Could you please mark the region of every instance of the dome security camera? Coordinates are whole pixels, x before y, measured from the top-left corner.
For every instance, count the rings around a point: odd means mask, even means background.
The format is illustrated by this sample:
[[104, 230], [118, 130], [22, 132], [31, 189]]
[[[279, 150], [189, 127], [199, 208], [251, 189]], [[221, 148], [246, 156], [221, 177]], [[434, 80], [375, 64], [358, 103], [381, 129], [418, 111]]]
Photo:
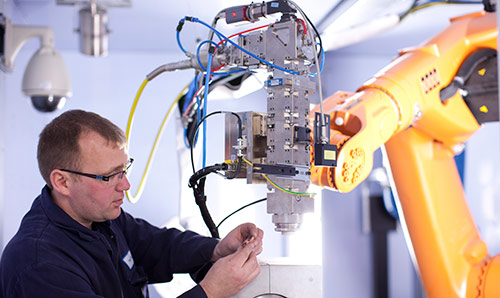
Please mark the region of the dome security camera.
[[51, 112], [63, 106], [67, 97], [72, 96], [69, 73], [63, 60], [59, 54], [54, 50], [54, 34], [52, 29], [48, 27], [24, 26], [12, 25], [9, 19], [5, 17], [0, 13], [0, 70], [7, 72], [11, 72], [14, 68], [13, 62], [19, 51], [25, 42], [29, 39], [35, 37], [39, 37], [41, 47], [31, 58], [25, 70], [23, 78], [22, 89], [23, 94], [30, 97], [32, 104], [38, 111], [45, 112]]
[[68, 71], [61, 56], [52, 48], [46, 47], [42, 47], [33, 55], [28, 64], [24, 73], [22, 87], [23, 94], [30, 97], [32, 104], [38, 111], [45, 112], [51, 112], [62, 107], [68, 97], [72, 96], [71, 85]]

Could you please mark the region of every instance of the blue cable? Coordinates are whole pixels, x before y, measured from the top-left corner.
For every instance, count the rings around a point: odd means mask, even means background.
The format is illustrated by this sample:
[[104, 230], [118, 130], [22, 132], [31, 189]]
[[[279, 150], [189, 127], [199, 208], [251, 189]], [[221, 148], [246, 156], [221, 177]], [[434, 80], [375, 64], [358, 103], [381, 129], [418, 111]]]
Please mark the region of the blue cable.
[[186, 110], [190, 103], [197, 89], [196, 90], [198, 83], [198, 77], [196, 74], [190, 85], [188, 91], [185, 96], [185, 99], [182, 111], [184, 112]]
[[[180, 40], [180, 33], [184, 24], [186, 20], [187, 19], [183, 18], [179, 21], [179, 24], [177, 28], [176, 37], [177, 43], [179, 47], [184, 54], [187, 54], [187, 52], [182, 45], [182, 44]], [[219, 39], [220, 40], [221, 40], [222, 42], [223, 38], [217, 31], [216, 34]]]
[[[320, 73], [322, 72], [324, 65], [325, 58], [325, 54], [323, 49], [322, 47], [320, 48], [321, 52], [321, 61], [322, 59], [321, 63], [320, 68]], [[313, 77], [317, 76], [317, 74], [316, 73], [312, 73], [312, 74], [309, 75]], [[318, 44], [319, 46], [319, 43]]]
[[[207, 66], [208, 71], [206, 71], [205, 86], [204, 94], [203, 107], [203, 117], [205, 117], [207, 113], [207, 108], [209, 85], [211, 70], [211, 65], [213, 54], [209, 53], [208, 59]], [[206, 139], [207, 121], [203, 121], [203, 153], [202, 168], [205, 168], [206, 162]]]
[[207, 70], [203, 65], [199, 57], [199, 52], [202, 46], [207, 43], [210, 43], [213, 44], [216, 48], [220, 47], [216, 43], [210, 40], [206, 40], [202, 42], [198, 45], [196, 52], [197, 59], [199, 64], [202, 69], [202, 70], [206, 72]]
[[196, 96], [197, 106], [197, 124], [198, 124], [201, 118], [201, 111], [200, 100], [199, 95]]
[[224, 36], [219, 33], [220, 32], [215, 32], [218, 38], [219, 38], [219, 42], [220, 41], [224, 40]]
[[235, 69], [237, 70], [227, 71], [228, 72], [212, 73], [218, 75], [225, 76], [236, 73], [240, 72], [244, 72], [248, 70], [245, 69]]
[[187, 128], [184, 128], [184, 143], [186, 147], [186, 148], [190, 148], [190, 146], [188, 142], [187, 132]]
[[[180, 40], [180, 30], [177, 30], [176, 35], [176, 37], [178, 45], [183, 53], [186, 54], [187, 52], [183, 47]], [[179, 22], [183, 24], [185, 21], [185, 19], [184, 18], [180, 20], [181, 21]]]
[[[217, 48], [219, 47], [217, 43], [214, 42], [209, 40], [205, 40], [198, 45], [196, 53], [197, 59], [198, 62], [201, 68], [205, 73], [206, 69], [203, 65], [199, 57], [200, 56], [199, 53], [201, 49], [201, 48], [204, 44], [208, 43], [212, 44]], [[221, 72], [215, 73], [217, 72], [212, 72], [212, 74], [217, 75], [224, 75], [224, 76], [239, 72], [246, 71], [246, 69], [236, 69], [238, 70], [233, 70], [225, 72]]]
[[[186, 93], [183, 107], [182, 112], [184, 112], [187, 108], [191, 102], [195, 93], [197, 89], [199, 79], [199, 75], [195, 75], [190, 85], [187, 93]], [[189, 141], [188, 143], [188, 138], [187, 129], [184, 129], [184, 141], [187, 148], [190, 148]], [[193, 146], [197, 141], [197, 136], [193, 141]]]
[[190, 21], [199, 23], [205, 26], [215, 32], [219, 37], [219, 35], [221, 36], [231, 44], [247, 54], [251, 56], [259, 61], [272, 67], [280, 70], [284, 72], [286, 72], [297, 75], [301, 73], [298, 72], [289, 70], [273, 64], [261, 58], [241, 47], [237, 44], [232, 41], [218, 31], [216, 29], [195, 17], [192, 17]]

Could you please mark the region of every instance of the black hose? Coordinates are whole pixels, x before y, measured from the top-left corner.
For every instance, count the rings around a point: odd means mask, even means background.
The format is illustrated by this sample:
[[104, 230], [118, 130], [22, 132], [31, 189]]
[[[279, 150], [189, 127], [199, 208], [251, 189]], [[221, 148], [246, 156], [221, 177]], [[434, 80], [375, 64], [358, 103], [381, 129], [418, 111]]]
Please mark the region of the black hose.
[[220, 238], [218, 230], [209, 212], [206, 204], [207, 198], [205, 194], [205, 183], [207, 175], [221, 170], [227, 170], [229, 165], [225, 164], [217, 164], [203, 168], [192, 175], [189, 180], [189, 187], [193, 188], [193, 192], [195, 199], [196, 204], [198, 205], [203, 219], [213, 238]]

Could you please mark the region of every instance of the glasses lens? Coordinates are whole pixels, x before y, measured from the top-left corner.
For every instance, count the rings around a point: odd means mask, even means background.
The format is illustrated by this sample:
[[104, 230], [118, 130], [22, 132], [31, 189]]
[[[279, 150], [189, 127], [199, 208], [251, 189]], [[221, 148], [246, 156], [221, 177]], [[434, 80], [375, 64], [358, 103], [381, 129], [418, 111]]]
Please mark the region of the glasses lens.
[[119, 177], [120, 179], [124, 178], [122, 177], [127, 174], [129, 169], [131, 168], [132, 164], [134, 159], [132, 158], [130, 158], [129, 162], [125, 168], [122, 172], [120, 172]]
[[118, 175], [120, 179], [122, 179], [124, 175], [128, 174], [127, 173], [127, 169], [124, 170]]

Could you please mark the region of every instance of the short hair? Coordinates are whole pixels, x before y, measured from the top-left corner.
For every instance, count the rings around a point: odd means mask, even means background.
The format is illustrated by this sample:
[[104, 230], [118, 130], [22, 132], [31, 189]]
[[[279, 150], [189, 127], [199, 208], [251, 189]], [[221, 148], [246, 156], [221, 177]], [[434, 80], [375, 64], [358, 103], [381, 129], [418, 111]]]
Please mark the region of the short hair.
[[79, 170], [80, 166], [80, 150], [79, 141], [82, 135], [86, 133], [93, 132], [97, 133], [110, 143], [114, 143], [118, 145], [126, 144], [126, 137], [122, 129], [117, 126], [107, 119], [95, 113], [81, 110], [70, 110], [57, 117], [47, 124], [40, 134], [37, 152], [37, 159], [40, 172], [47, 185], [52, 189], [53, 188], [50, 179], [50, 174], [55, 169], [64, 169]]

